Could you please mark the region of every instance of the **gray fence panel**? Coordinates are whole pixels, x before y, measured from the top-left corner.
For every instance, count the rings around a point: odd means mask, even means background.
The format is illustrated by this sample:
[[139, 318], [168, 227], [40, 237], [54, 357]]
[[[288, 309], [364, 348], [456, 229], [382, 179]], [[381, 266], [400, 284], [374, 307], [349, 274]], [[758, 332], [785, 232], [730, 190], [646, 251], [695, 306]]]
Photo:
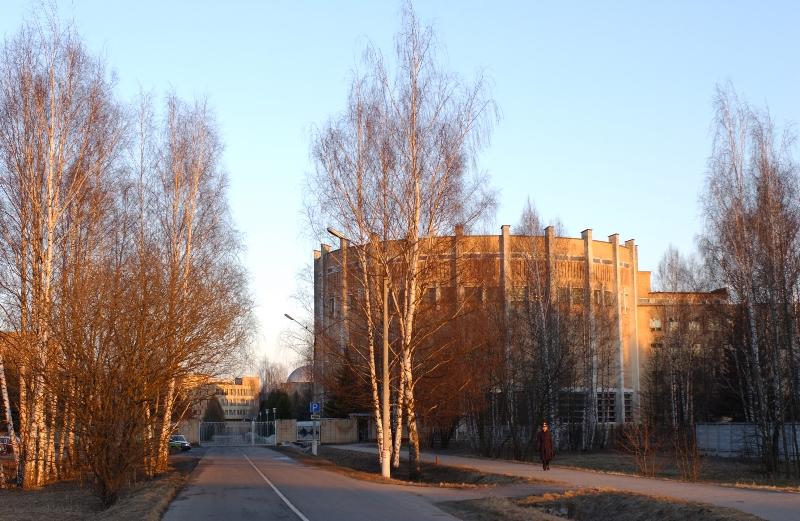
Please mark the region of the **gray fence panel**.
[[264, 445], [275, 445], [275, 421], [268, 422], [200, 422], [198, 428], [198, 438], [201, 446], [241, 446]]
[[[723, 457], [756, 457], [760, 456], [761, 437], [756, 425], [751, 423], [700, 423], [695, 426], [698, 448], [701, 454]], [[795, 458], [797, 454], [796, 449], [800, 444], [800, 424], [785, 424], [783, 436], [780, 437], [779, 448], [779, 454], [782, 459], [788, 457]]]

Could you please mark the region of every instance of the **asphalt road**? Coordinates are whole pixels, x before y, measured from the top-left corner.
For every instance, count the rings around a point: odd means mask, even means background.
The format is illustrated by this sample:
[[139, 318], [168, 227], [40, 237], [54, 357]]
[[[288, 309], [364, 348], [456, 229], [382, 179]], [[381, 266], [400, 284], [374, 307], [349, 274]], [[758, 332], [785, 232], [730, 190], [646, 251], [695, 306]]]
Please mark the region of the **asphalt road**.
[[253, 521], [258, 520], [333, 521], [373, 520], [378, 521], [436, 520], [441, 521], [458, 519], [436, 508], [429, 500], [414, 492], [416, 487], [397, 486], [360, 481], [338, 474], [301, 464], [290, 458], [272, 450], [256, 447], [209, 448], [192, 474], [187, 484], [172, 503], [162, 519], [166, 521], [195, 520]]

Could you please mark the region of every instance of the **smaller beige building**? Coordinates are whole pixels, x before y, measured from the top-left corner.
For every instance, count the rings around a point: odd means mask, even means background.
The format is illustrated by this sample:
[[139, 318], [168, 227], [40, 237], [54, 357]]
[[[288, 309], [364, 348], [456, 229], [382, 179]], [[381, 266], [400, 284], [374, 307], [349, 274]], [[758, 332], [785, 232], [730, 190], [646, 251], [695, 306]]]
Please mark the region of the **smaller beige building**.
[[261, 387], [261, 379], [257, 376], [243, 376], [229, 381], [217, 381], [213, 383], [216, 388], [215, 393], [224, 413], [226, 421], [240, 421], [253, 418], [257, 415], [259, 404], [259, 395]]

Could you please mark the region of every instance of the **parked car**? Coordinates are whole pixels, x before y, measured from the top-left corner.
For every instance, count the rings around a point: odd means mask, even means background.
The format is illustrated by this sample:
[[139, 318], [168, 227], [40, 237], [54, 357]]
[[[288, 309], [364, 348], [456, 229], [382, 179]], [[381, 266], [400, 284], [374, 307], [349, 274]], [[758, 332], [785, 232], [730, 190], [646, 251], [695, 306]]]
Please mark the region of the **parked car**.
[[191, 445], [186, 439], [184, 435], [171, 435], [169, 439], [169, 444], [170, 448], [178, 449], [182, 451], [186, 451], [191, 450]]
[[[0, 455], [9, 454], [13, 453], [13, 447], [10, 436], [6, 435], [2, 435], [0, 438]], [[19, 437], [17, 437], [17, 444], [21, 443]]]

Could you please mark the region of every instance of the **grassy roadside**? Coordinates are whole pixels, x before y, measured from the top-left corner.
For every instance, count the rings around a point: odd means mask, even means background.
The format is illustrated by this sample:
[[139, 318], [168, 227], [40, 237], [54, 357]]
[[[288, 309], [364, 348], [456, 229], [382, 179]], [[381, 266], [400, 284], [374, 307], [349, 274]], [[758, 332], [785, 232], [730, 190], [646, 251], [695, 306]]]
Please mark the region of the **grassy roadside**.
[[320, 467], [358, 479], [379, 482], [390, 482], [396, 484], [404, 484], [438, 486], [452, 488], [467, 488], [524, 483], [541, 483], [541, 481], [520, 477], [495, 474], [487, 474], [474, 469], [422, 463], [420, 480], [412, 482], [404, 480], [408, 475], [408, 463], [402, 460], [400, 469], [392, 469], [392, 474], [395, 478], [387, 480], [380, 475], [380, 469], [375, 455], [362, 452], [328, 448], [322, 445], [318, 450], [318, 456], [313, 456], [294, 448], [284, 447], [273, 448], [299, 461]]
[[159, 521], [166, 508], [185, 482], [188, 476], [200, 460], [200, 455], [183, 454], [170, 457], [171, 470], [155, 479], [134, 484], [123, 492], [117, 503], [108, 509], [103, 510], [99, 501], [94, 495], [89, 485], [74, 481], [59, 482], [40, 489], [27, 491], [12, 489], [0, 489], [0, 520], [29, 521]]
[[[703, 482], [753, 488], [766, 488], [800, 493], [800, 480], [777, 475], [767, 475], [761, 472], [756, 463], [727, 458], [702, 457], [701, 470], [698, 482]], [[607, 451], [587, 454], [577, 453], [565, 453], [557, 455], [554, 464], [574, 468], [633, 475], [637, 475], [638, 470], [632, 456], [626, 453]], [[655, 477], [680, 480], [681, 476], [672, 456], [665, 454], [658, 459], [659, 467]]]
[[550, 521], [568, 519], [580, 521], [646, 521], [650, 520], [669, 521], [758, 521], [758, 517], [727, 508], [703, 504], [677, 501], [670, 499], [602, 489], [586, 489], [578, 491], [510, 499], [496, 498], [439, 503], [438, 507], [465, 521]]

